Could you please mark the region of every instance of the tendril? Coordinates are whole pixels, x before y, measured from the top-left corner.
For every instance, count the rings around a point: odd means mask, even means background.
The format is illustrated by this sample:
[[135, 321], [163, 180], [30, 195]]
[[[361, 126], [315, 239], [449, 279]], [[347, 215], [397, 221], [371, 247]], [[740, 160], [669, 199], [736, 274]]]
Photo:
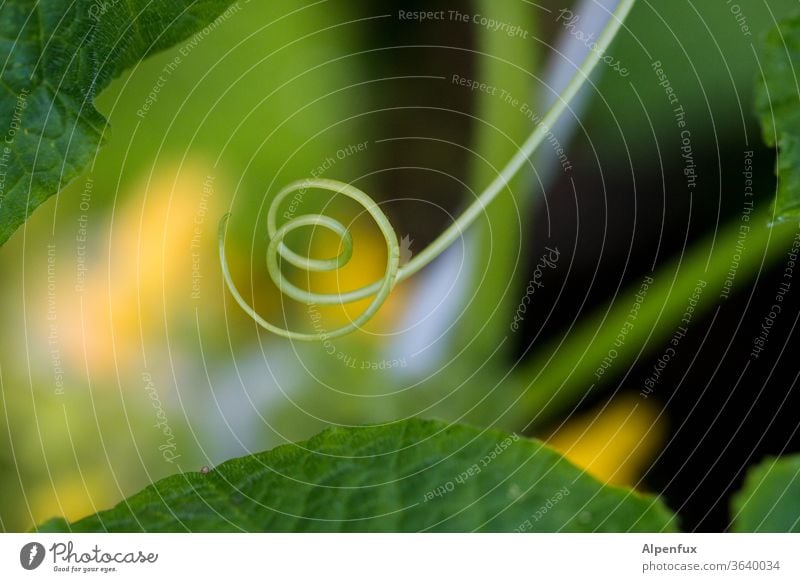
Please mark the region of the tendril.
[[[400, 246], [390, 221], [375, 201], [362, 191], [349, 184], [329, 179], [310, 179], [291, 183], [278, 193], [269, 208], [267, 219], [268, 236], [270, 240], [266, 254], [267, 267], [271, 278], [282, 293], [295, 300], [308, 304], [339, 305], [351, 303], [372, 296], [373, 300], [363, 312], [346, 325], [334, 330], [325, 332], [325, 338], [333, 338], [345, 335], [357, 329], [370, 320], [387, 299], [398, 279], [400, 252]], [[355, 290], [342, 293], [315, 293], [300, 288], [288, 281], [281, 271], [279, 258], [309, 273], [338, 270], [347, 264], [352, 256], [353, 249], [352, 236], [345, 226], [335, 219], [320, 214], [307, 214], [292, 218], [278, 227], [276, 218], [281, 202], [296, 191], [304, 191], [312, 188], [327, 190], [350, 198], [362, 206], [375, 221], [386, 242], [388, 257], [386, 268], [382, 278], [374, 283]], [[303, 256], [293, 251], [283, 241], [290, 232], [306, 227], [323, 228], [338, 236], [342, 250], [338, 256], [327, 259], [315, 259]], [[224, 239], [225, 226], [229, 215], [225, 215], [220, 223], [219, 238], [219, 249], [224, 279], [231, 293], [239, 304], [258, 324], [272, 332], [289, 339], [311, 341], [322, 338], [322, 334], [294, 332], [267, 322], [243, 299], [231, 277], [225, 256]]]
[[[264, 328], [280, 336], [293, 340], [310, 341], [340, 337], [359, 329], [370, 320], [385, 302], [396, 284], [408, 278], [429, 264], [462, 235], [506, 186], [534, 153], [594, 70], [618, 32], [636, 0], [621, 0], [593, 48], [564, 91], [505, 167], [459, 218], [432, 243], [405, 265], [400, 266], [400, 246], [395, 232], [387, 216], [370, 196], [352, 185], [332, 179], [310, 179], [293, 182], [277, 193], [268, 210], [267, 223], [269, 242], [266, 254], [267, 267], [271, 279], [283, 294], [304, 304], [343, 305], [371, 297], [372, 301], [362, 313], [340, 328], [322, 333], [295, 332], [271, 323], [262, 318], [240, 294], [231, 276], [225, 253], [225, 236], [228, 213], [221, 219], [218, 234], [219, 253], [224, 280], [230, 292], [242, 309]], [[332, 293], [317, 293], [302, 289], [288, 281], [281, 271], [281, 260], [309, 273], [335, 271], [345, 266], [353, 255], [353, 241], [349, 230], [338, 220], [319, 214], [307, 214], [290, 218], [279, 226], [277, 222], [278, 211], [283, 201], [295, 191], [319, 189], [348, 197], [363, 207], [375, 221], [387, 245], [387, 262], [383, 276], [375, 282], [352, 291]], [[289, 233], [308, 227], [325, 229], [339, 237], [341, 252], [333, 258], [316, 259], [298, 254], [287, 246], [284, 241]]]

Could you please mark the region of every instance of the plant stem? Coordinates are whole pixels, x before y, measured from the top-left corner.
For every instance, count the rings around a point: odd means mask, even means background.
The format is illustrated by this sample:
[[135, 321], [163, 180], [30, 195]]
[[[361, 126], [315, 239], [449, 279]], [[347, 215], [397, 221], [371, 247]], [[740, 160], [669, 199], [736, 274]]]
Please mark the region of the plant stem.
[[[506, 333], [523, 270], [523, 236], [532, 217], [533, 202], [527, 176], [531, 174], [531, 160], [526, 160], [529, 171], [516, 173], [489, 206], [484, 208], [465, 245], [463, 260], [466, 266], [453, 284], [465, 290], [454, 293], [453, 314], [460, 316], [444, 324], [452, 326], [446, 343], [449, 354], [445, 361], [451, 361], [454, 356], [464, 360], [470, 370], [473, 362], [493, 353], [505, 362], [509, 356], [506, 349], [496, 350]], [[519, 104], [511, 105], [508, 96], [534, 100], [537, 87], [534, 82], [541, 49], [538, 44], [518, 37], [501, 34], [486, 27], [479, 29], [474, 77], [488, 86], [502, 88], [504, 93], [476, 92], [473, 107], [478, 122], [473, 124], [468, 163], [469, 173], [467, 182], [471, 198], [480, 193], [483, 187], [497, 178], [508, 161], [518, 154], [521, 145], [529, 137], [531, 122], [522, 112]], [[498, 22], [512, 22], [533, 31], [536, 24], [533, 17], [539, 11], [523, 2], [498, 2], [494, 0], [479, 0], [475, 7]]]

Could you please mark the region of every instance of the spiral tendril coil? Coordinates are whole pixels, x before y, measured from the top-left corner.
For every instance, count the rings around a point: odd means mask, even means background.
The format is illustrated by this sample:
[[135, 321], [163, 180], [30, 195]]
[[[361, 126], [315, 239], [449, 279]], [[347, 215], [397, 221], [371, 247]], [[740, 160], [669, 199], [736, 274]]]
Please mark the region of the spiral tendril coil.
[[[373, 199], [351, 184], [329, 179], [310, 179], [293, 182], [277, 193], [268, 210], [267, 222], [269, 241], [266, 258], [269, 275], [281, 292], [291, 298], [307, 304], [343, 305], [373, 296], [367, 308], [345, 326], [322, 333], [306, 333], [292, 331], [267, 322], [241, 296], [231, 276], [225, 253], [225, 229], [229, 214], [221, 219], [219, 229], [219, 254], [225, 283], [240, 307], [262, 327], [278, 335], [289, 339], [305, 341], [323, 340], [342, 336], [357, 330], [370, 320], [385, 302], [395, 285], [426, 266], [462, 235], [527, 162], [592, 73], [621, 27], [636, 0], [620, 0], [608, 23], [590, 52], [563, 92], [528, 138], [498, 175], [456, 221], [431, 244], [406, 265], [400, 266], [400, 244], [388, 218]], [[372, 216], [385, 240], [387, 248], [387, 263], [382, 278], [361, 288], [343, 293], [316, 293], [301, 289], [287, 280], [280, 268], [281, 260], [310, 273], [332, 271], [342, 268], [352, 258], [353, 244], [352, 237], [347, 228], [337, 220], [320, 214], [306, 214], [290, 218], [278, 227], [277, 221], [278, 209], [284, 200], [295, 192], [314, 188], [324, 190], [348, 197], [358, 203]], [[339, 237], [342, 250], [337, 257], [326, 259], [316, 259], [300, 255], [288, 247], [284, 241], [289, 233], [307, 227], [326, 229]]]
[[[387, 299], [398, 280], [399, 273], [400, 247], [397, 237], [388, 218], [373, 199], [356, 187], [336, 180], [326, 179], [311, 179], [293, 182], [281, 190], [276, 196], [268, 209], [267, 222], [269, 244], [266, 253], [266, 262], [270, 278], [283, 294], [304, 304], [338, 305], [347, 304], [372, 296], [372, 301], [364, 311], [346, 325], [324, 333], [325, 338], [337, 338], [358, 329], [373, 317]], [[349, 198], [360, 204], [375, 221], [387, 245], [387, 259], [386, 268], [381, 279], [358, 289], [342, 293], [315, 293], [300, 288], [287, 280], [280, 267], [280, 259], [309, 273], [339, 270], [350, 261], [353, 251], [352, 235], [341, 222], [320, 214], [306, 214], [293, 217], [278, 227], [277, 216], [282, 202], [297, 191], [306, 191], [310, 189], [326, 190]], [[300, 255], [287, 246], [283, 240], [292, 232], [305, 227], [323, 228], [339, 236], [341, 251], [336, 257], [325, 259], [316, 259]], [[225, 226], [229, 215], [225, 215], [220, 224], [219, 249], [224, 279], [233, 296], [242, 308], [262, 326], [275, 334], [294, 340], [309, 341], [321, 339], [323, 334], [295, 332], [272, 324], [261, 318], [242, 297], [231, 277], [225, 254], [224, 239]]]

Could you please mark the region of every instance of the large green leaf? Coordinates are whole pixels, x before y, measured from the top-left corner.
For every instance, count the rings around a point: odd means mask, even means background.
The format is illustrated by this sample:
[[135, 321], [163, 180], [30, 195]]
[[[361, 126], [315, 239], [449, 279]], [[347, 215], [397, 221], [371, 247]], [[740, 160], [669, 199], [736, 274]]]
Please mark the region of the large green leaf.
[[763, 129], [763, 135], [767, 145], [780, 148], [780, 152], [777, 171], [779, 180], [776, 202], [776, 220], [800, 219], [800, 14], [785, 20], [768, 34], [765, 42], [763, 58], [763, 82], [759, 83], [756, 100], [757, 110]]
[[175, 475], [154, 484], [113, 508], [69, 525], [61, 519], [48, 522], [39, 531], [328, 531], [592, 531], [672, 531], [675, 518], [658, 499], [599, 483], [539, 442], [500, 432], [432, 421], [411, 420], [383, 426], [329, 429], [307, 442], [281, 446], [271, 451], [229, 461], [210, 472]]
[[732, 499], [733, 529], [738, 532], [775, 532], [779, 533], [800, 532], [800, 456], [779, 458], [769, 458], [748, 473], [743, 489]]
[[153, 53], [166, 48], [204, 29], [210, 31], [230, 0], [196, 0], [188, 2], [169, 0], [7, 0], [0, 5], [0, 58], [2, 62], [2, 82], [0, 86], [0, 129], [4, 142], [0, 148], [0, 244], [4, 243], [33, 210], [79, 175], [89, 163], [104, 139], [106, 120], [94, 107], [94, 96], [126, 69]]

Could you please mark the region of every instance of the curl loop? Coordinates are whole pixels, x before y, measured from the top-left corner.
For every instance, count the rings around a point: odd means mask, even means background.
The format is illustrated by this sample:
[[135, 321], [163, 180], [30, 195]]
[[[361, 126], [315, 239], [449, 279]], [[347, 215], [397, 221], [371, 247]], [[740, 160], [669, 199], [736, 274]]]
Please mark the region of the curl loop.
[[[231, 293], [241, 307], [263, 327], [276, 334], [289, 339], [307, 341], [340, 337], [358, 329], [371, 319], [384, 303], [398, 280], [400, 252], [399, 242], [388, 218], [375, 201], [357, 187], [339, 181], [327, 179], [310, 179], [293, 182], [281, 190], [272, 202], [268, 210], [267, 222], [269, 241], [266, 255], [267, 268], [272, 280], [282, 293], [293, 299], [306, 304], [338, 305], [351, 303], [369, 297], [374, 297], [365, 310], [345, 326], [323, 333], [305, 333], [292, 331], [267, 322], [242, 297], [232, 279], [225, 254], [224, 235], [228, 214], [221, 220], [219, 234], [219, 249], [224, 279]], [[316, 293], [302, 289], [288, 281], [281, 270], [280, 260], [311, 273], [337, 270], [346, 265], [352, 257], [353, 249], [352, 236], [346, 227], [335, 219], [319, 214], [299, 215], [278, 226], [277, 216], [281, 203], [289, 196], [298, 191], [304, 192], [310, 189], [325, 190], [348, 197], [361, 205], [375, 221], [387, 245], [387, 264], [381, 279], [358, 289], [342, 293]], [[290, 249], [284, 241], [289, 233], [307, 227], [326, 229], [339, 237], [342, 250], [335, 258], [317, 259], [304, 256]]]
[[[358, 329], [374, 315], [387, 299], [395, 284], [409, 277], [431, 262], [462, 235], [465, 230], [477, 219], [531, 157], [590, 76], [623, 24], [636, 0], [620, 0], [599, 38], [576, 73], [539, 124], [535, 126], [527, 139], [503, 169], [461, 216], [430, 245], [403, 266], [399, 265], [400, 250], [397, 238], [387, 217], [367, 194], [349, 184], [329, 179], [310, 179], [292, 183], [278, 193], [268, 210], [268, 229], [270, 241], [267, 251], [267, 267], [272, 279], [282, 292], [294, 299], [307, 304], [346, 304], [369, 297], [373, 298], [367, 309], [347, 325], [326, 333], [303, 333], [290, 331], [267, 322], [242, 298], [231, 277], [225, 256], [224, 237], [228, 214], [221, 219], [219, 231], [219, 251], [224, 279], [231, 293], [239, 304], [259, 325], [281, 336], [291, 339], [309, 341], [340, 337]], [[344, 293], [325, 294], [309, 292], [290, 283], [280, 271], [280, 259], [309, 272], [319, 272], [339, 269], [351, 259], [353, 248], [352, 237], [344, 225], [334, 219], [318, 214], [310, 214], [294, 217], [277, 227], [277, 213], [280, 205], [290, 194], [309, 188], [322, 189], [347, 196], [357, 202], [373, 217], [385, 239], [387, 247], [387, 266], [382, 278], [372, 284]], [[343, 250], [338, 256], [327, 259], [315, 259], [298, 254], [287, 247], [283, 241], [289, 233], [304, 227], [323, 228], [339, 236]]]

